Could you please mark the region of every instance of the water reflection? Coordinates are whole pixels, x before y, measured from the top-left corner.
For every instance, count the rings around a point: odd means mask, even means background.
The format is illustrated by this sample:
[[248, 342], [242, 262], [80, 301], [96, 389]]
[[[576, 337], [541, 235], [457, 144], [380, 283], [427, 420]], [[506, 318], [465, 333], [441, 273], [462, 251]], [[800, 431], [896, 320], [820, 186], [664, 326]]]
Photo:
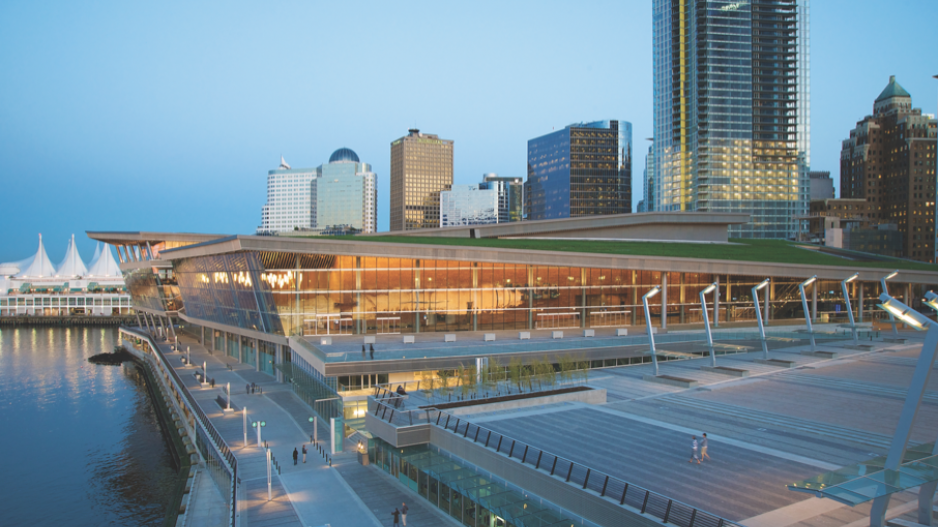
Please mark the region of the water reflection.
[[113, 348], [118, 341], [117, 330], [96, 328], [0, 329], [0, 421], [4, 433], [0, 434], [0, 450], [4, 458], [5, 475], [0, 492], [16, 499], [5, 499], [3, 525], [115, 525], [140, 526], [161, 524], [173, 485], [172, 461], [148, 397], [142, 375], [133, 366], [95, 366], [86, 362], [87, 357]]

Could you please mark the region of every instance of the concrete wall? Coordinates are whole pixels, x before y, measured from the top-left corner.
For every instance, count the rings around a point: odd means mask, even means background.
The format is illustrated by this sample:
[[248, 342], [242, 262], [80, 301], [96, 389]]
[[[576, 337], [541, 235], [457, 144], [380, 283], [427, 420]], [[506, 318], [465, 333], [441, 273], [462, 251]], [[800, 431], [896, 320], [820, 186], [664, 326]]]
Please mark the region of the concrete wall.
[[490, 412], [514, 409], [565, 402], [580, 402], [588, 404], [605, 404], [607, 400], [607, 389], [592, 389], [588, 390], [540, 397], [533, 397], [503, 402], [454, 408], [443, 410], [451, 415], [457, 416], [482, 412]]

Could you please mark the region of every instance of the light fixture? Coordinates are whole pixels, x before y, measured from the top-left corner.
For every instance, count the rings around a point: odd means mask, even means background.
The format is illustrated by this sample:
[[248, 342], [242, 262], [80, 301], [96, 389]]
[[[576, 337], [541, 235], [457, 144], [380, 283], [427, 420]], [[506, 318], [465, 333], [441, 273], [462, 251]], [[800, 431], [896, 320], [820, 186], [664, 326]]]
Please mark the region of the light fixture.
[[702, 294], [708, 294], [712, 292], [717, 288], [717, 284], [713, 283], [705, 288], [702, 292]]
[[878, 306], [915, 329], [920, 331], [926, 329], [932, 322], [923, 315], [912, 309], [885, 293], [880, 295], [880, 299], [883, 303]]
[[884, 276], [884, 280], [889, 280], [897, 276], [899, 272], [898, 270], [895, 271], [885, 277]]
[[770, 283], [771, 279], [770, 278], [766, 278], [766, 279], [756, 286], [755, 288], [757, 291], [761, 290], [766, 287]]
[[646, 298], [651, 298], [658, 294], [660, 291], [660, 286], [655, 286], [643, 296]]
[[925, 292], [925, 299], [926, 299], [924, 303], [933, 309], [938, 311], [938, 295], [931, 291]]
[[853, 281], [857, 278], [859, 277], [859, 272], [855, 273], [844, 281], [845, 283], [849, 283]]

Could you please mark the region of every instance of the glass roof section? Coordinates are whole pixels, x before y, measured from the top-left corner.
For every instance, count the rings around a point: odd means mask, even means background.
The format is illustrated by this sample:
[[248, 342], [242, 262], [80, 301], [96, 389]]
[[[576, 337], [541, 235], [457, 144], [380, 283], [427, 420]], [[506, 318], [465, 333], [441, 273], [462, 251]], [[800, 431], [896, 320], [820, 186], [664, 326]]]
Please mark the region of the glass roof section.
[[938, 455], [932, 455], [935, 442], [911, 447], [907, 449], [898, 470], [885, 470], [886, 456], [881, 456], [788, 485], [789, 490], [813, 493], [820, 497], [826, 497], [851, 506], [857, 505], [879, 497], [917, 487], [929, 482], [938, 481]]

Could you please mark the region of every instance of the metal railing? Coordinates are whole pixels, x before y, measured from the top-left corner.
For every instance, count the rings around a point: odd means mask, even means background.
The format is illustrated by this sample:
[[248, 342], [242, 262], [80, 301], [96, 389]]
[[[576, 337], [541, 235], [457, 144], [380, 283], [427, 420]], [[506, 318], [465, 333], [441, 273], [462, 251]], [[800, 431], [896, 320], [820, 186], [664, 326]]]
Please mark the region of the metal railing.
[[422, 424], [437, 426], [516, 461], [586, 490], [590, 490], [621, 505], [627, 505], [661, 521], [681, 527], [707, 527], [742, 526], [719, 516], [620, 479], [601, 471], [537, 448], [531, 445], [434, 408], [415, 410], [402, 410], [392, 405], [396, 398], [388, 396], [383, 401], [370, 397], [369, 402], [374, 404], [373, 414], [381, 420], [397, 426], [410, 426]]
[[233, 527], [237, 526], [238, 488], [238, 481], [237, 460], [226, 443], [207, 417], [184, 384], [176, 371], [169, 363], [150, 336], [143, 332], [124, 327], [120, 327], [120, 332], [127, 333], [130, 337], [146, 341], [153, 353], [148, 355], [156, 356], [155, 365], [171, 382], [177, 393], [181, 393], [187, 406], [196, 418], [197, 428], [197, 445], [210, 468], [209, 472], [214, 476], [218, 469], [225, 471], [230, 481], [230, 489], [228, 501], [229, 509], [229, 525]]

